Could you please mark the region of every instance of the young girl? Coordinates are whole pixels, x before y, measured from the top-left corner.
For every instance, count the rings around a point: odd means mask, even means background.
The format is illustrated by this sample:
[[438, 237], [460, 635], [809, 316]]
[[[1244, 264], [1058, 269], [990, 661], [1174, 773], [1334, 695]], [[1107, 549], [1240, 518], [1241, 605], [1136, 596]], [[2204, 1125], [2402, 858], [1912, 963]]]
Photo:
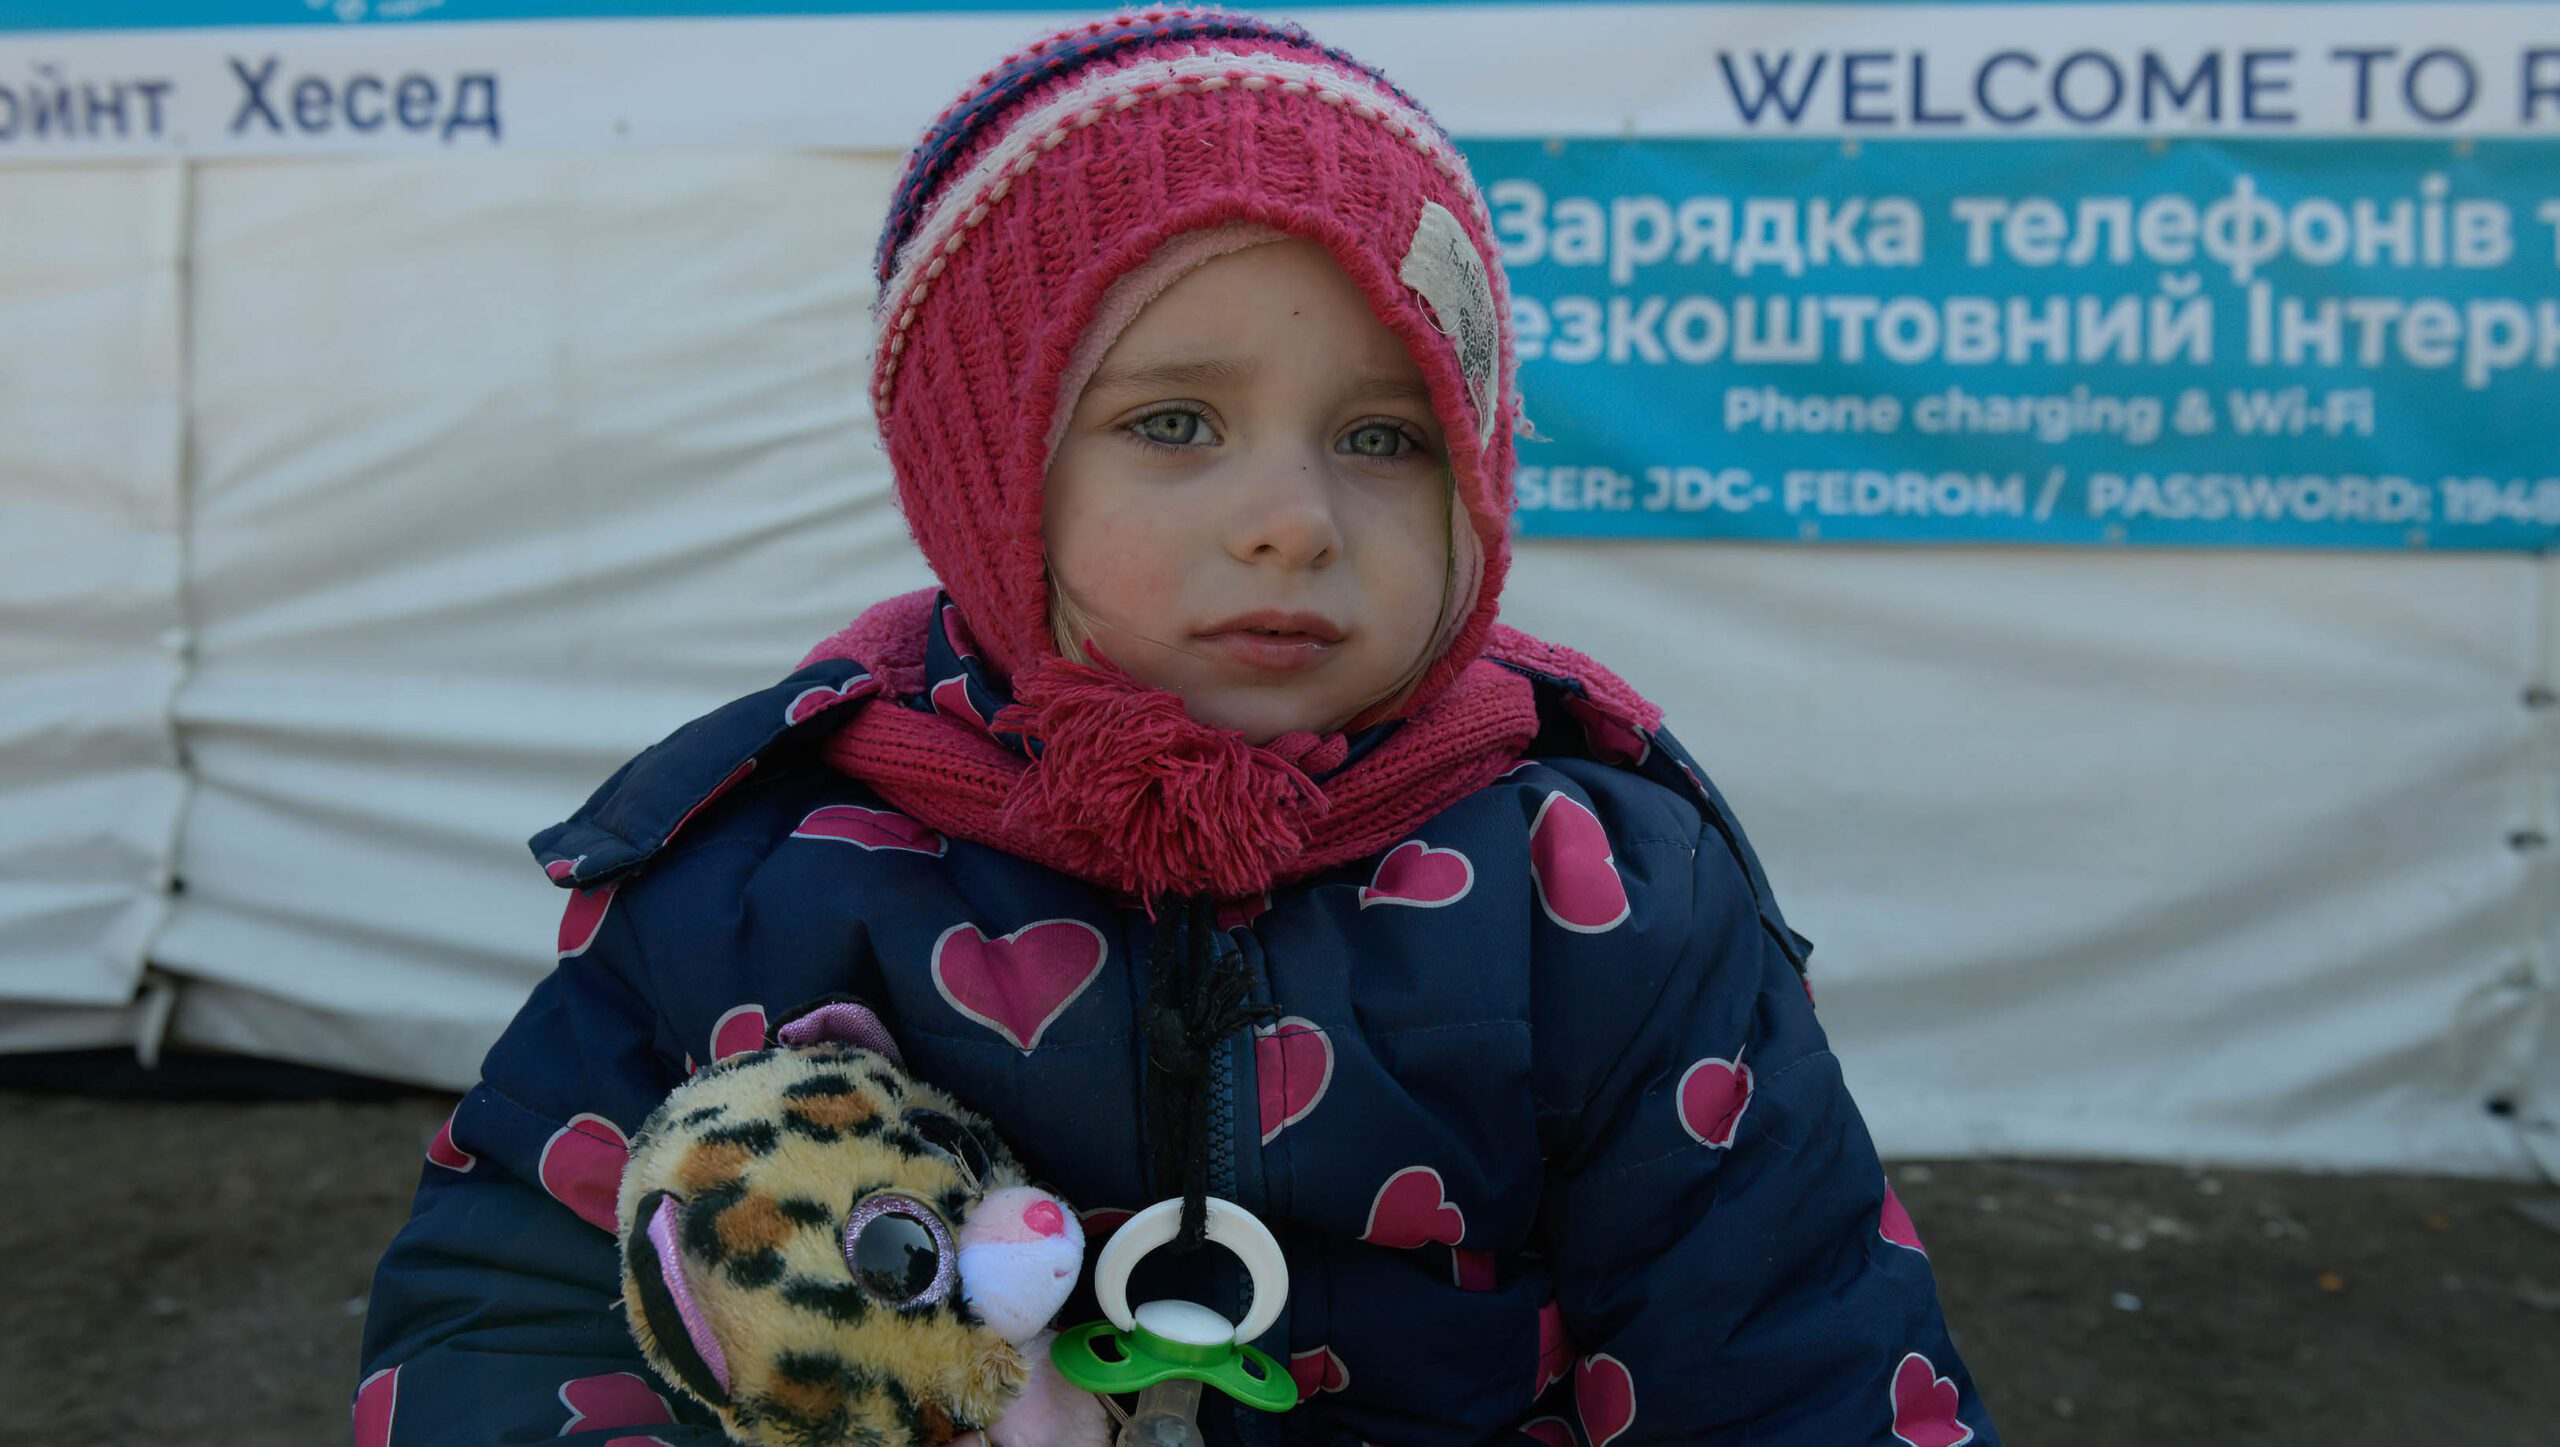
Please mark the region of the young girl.
[[[1801, 980], [1805, 960], [1729, 810], [1633, 689], [1587, 658], [1498, 626], [1519, 407], [1505, 288], [1481, 198], [1448, 137], [1385, 77], [1296, 30], [1223, 12], [1156, 10], [1077, 27], [1006, 59], [939, 118], [908, 161], [881, 244], [873, 399], [907, 518], [943, 588], [877, 605], [776, 686], [713, 712], [631, 762], [534, 850], [571, 896], [557, 971], [537, 989], [432, 1150], [413, 1218], [381, 1264], [366, 1329], [359, 1435], [392, 1443], [721, 1441], [699, 1417], [671, 1423], [617, 1311], [613, 1192], [628, 1137], [672, 1086], [813, 1000], [856, 995], [886, 1021], [912, 1070], [988, 1114], [1099, 1236], [1127, 1211], [1170, 1197], [1235, 1201], [1272, 1228], [1290, 1267], [1287, 1311], [1258, 1344], [1291, 1367], [1304, 1401], [1279, 1417], [1205, 1404], [1211, 1444], [1991, 1444], [1992, 1427], [1942, 1324], [1927, 1260], [1846, 1094]], [[1243, 1273], [1218, 1249], [1151, 1255], [1140, 1288], [1244, 1316]]]

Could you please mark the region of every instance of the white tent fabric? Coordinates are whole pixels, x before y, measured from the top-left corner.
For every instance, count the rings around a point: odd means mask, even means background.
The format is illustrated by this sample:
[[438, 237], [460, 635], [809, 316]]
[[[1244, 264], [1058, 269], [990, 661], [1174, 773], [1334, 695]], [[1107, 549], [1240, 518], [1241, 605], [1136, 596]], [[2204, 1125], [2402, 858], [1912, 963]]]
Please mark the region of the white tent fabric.
[[[701, 152], [0, 173], [0, 335], [45, 338], [0, 357], [0, 1044], [145, 1029], [132, 1000], [144, 953], [175, 983], [177, 1038], [455, 1086], [543, 970], [559, 900], [520, 847], [628, 755], [702, 709], [776, 676], [867, 600], [920, 582], [862, 406], [869, 247], [894, 169], [888, 154]], [[1881, 1142], [1890, 1153], [2034, 1152], [2517, 1174], [2557, 1159], [2560, 885], [2548, 847], [2560, 754], [2554, 678], [2560, 563], [2531, 557], [2044, 552], [1528, 542], [1513, 577], [1511, 620], [1600, 655], [1654, 697], [1734, 799], [1816, 961], [1824, 1013]]]
[[1907, 1153], [2113, 1154], [2476, 1172], [2517, 1165], [2518, 1130], [2483, 1103], [2522, 1094], [2537, 1050], [2549, 1075], [2548, 959], [2555, 898], [2545, 850], [2517, 851], [2550, 776], [2551, 710], [2527, 705], [2526, 680], [2548, 676], [2552, 561], [2500, 557], [1649, 548], [1587, 544], [1531, 550], [1511, 613], [1566, 639], [1605, 639], [1626, 613], [1684, 620], [1605, 650], [1660, 699], [1751, 829], [1792, 919], [1817, 941], [1817, 994], [1878, 1138]]
[[0, 1049], [123, 1035], [149, 938], [166, 912], [169, 861], [184, 791], [169, 707], [183, 667], [181, 421], [184, 409], [179, 281], [185, 175], [175, 164], [0, 175], [0, 550], [0, 1000], [42, 1002], [63, 1012], [41, 1023], [21, 1010], [0, 1011]]
[[189, 889], [156, 954], [195, 981], [177, 1016], [180, 1035], [421, 1079], [461, 1082], [528, 986], [560, 900], [523, 855], [522, 837], [570, 808], [622, 758], [725, 695], [784, 672], [864, 597], [924, 581], [889, 501], [863, 407], [861, 342], [870, 297], [862, 258], [893, 179], [888, 158], [682, 155], [205, 169], [197, 215], [196, 593], [202, 656], [179, 701], [200, 789], [178, 860]]

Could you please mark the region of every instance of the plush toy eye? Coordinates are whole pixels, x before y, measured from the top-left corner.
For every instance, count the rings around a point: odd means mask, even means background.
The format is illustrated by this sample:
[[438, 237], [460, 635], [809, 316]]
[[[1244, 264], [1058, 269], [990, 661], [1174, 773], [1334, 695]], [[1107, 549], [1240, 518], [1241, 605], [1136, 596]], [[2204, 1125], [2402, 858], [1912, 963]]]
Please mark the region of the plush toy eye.
[[880, 1302], [902, 1311], [921, 1310], [938, 1304], [948, 1296], [956, 1278], [956, 1256], [948, 1226], [925, 1203], [897, 1193], [880, 1192], [859, 1201], [848, 1218], [844, 1234], [844, 1255], [858, 1285]]
[[904, 1122], [931, 1147], [949, 1156], [960, 1166], [973, 1192], [982, 1192], [990, 1169], [989, 1154], [974, 1134], [956, 1120], [933, 1110], [917, 1107], [903, 1112]]
[[885, 1214], [872, 1221], [854, 1242], [853, 1261], [855, 1271], [867, 1289], [891, 1303], [906, 1303], [929, 1289], [938, 1267], [938, 1254], [930, 1234], [922, 1225], [902, 1215]]

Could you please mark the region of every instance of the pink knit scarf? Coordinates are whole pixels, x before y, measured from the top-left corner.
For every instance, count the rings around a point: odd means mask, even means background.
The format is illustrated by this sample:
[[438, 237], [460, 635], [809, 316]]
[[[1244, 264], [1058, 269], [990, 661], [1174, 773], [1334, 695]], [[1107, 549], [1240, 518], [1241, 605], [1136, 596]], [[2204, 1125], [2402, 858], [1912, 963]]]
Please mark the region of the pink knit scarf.
[[[1014, 677], [1014, 704], [984, 722], [965, 707], [902, 707], [899, 698], [948, 700], [953, 680], [928, 680], [925, 656], [935, 594], [929, 589], [877, 604], [808, 657], [858, 659], [882, 679], [889, 695], [864, 705], [824, 748], [829, 762], [937, 831], [1025, 857], [1148, 903], [1169, 894], [1238, 899], [1390, 848], [1423, 821], [1509, 770], [1540, 730], [1531, 682], [1496, 657], [1539, 667], [1588, 661], [1499, 627], [1487, 654], [1346, 769], [1347, 742], [1342, 735], [1289, 734], [1257, 748], [1235, 732], [1193, 722], [1176, 699], [1113, 670], [1044, 658]], [[1648, 728], [1659, 716], [1627, 690], [1633, 716]], [[997, 740], [988, 725], [1031, 743], [1032, 757]]]

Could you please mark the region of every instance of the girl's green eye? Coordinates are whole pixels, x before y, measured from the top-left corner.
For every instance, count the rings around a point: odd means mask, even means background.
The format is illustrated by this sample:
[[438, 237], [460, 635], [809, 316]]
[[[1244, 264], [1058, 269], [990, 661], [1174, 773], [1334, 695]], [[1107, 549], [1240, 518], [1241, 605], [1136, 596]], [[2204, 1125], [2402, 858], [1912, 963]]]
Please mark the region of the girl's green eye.
[[1385, 423], [1370, 423], [1356, 428], [1344, 438], [1344, 450], [1356, 455], [1383, 459], [1398, 457], [1415, 447], [1413, 441], [1401, 428]]
[[1130, 424], [1131, 430], [1144, 440], [1171, 446], [1188, 446], [1201, 441], [1204, 430], [1203, 419], [1196, 413], [1179, 410], [1170, 410], [1147, 415]]

